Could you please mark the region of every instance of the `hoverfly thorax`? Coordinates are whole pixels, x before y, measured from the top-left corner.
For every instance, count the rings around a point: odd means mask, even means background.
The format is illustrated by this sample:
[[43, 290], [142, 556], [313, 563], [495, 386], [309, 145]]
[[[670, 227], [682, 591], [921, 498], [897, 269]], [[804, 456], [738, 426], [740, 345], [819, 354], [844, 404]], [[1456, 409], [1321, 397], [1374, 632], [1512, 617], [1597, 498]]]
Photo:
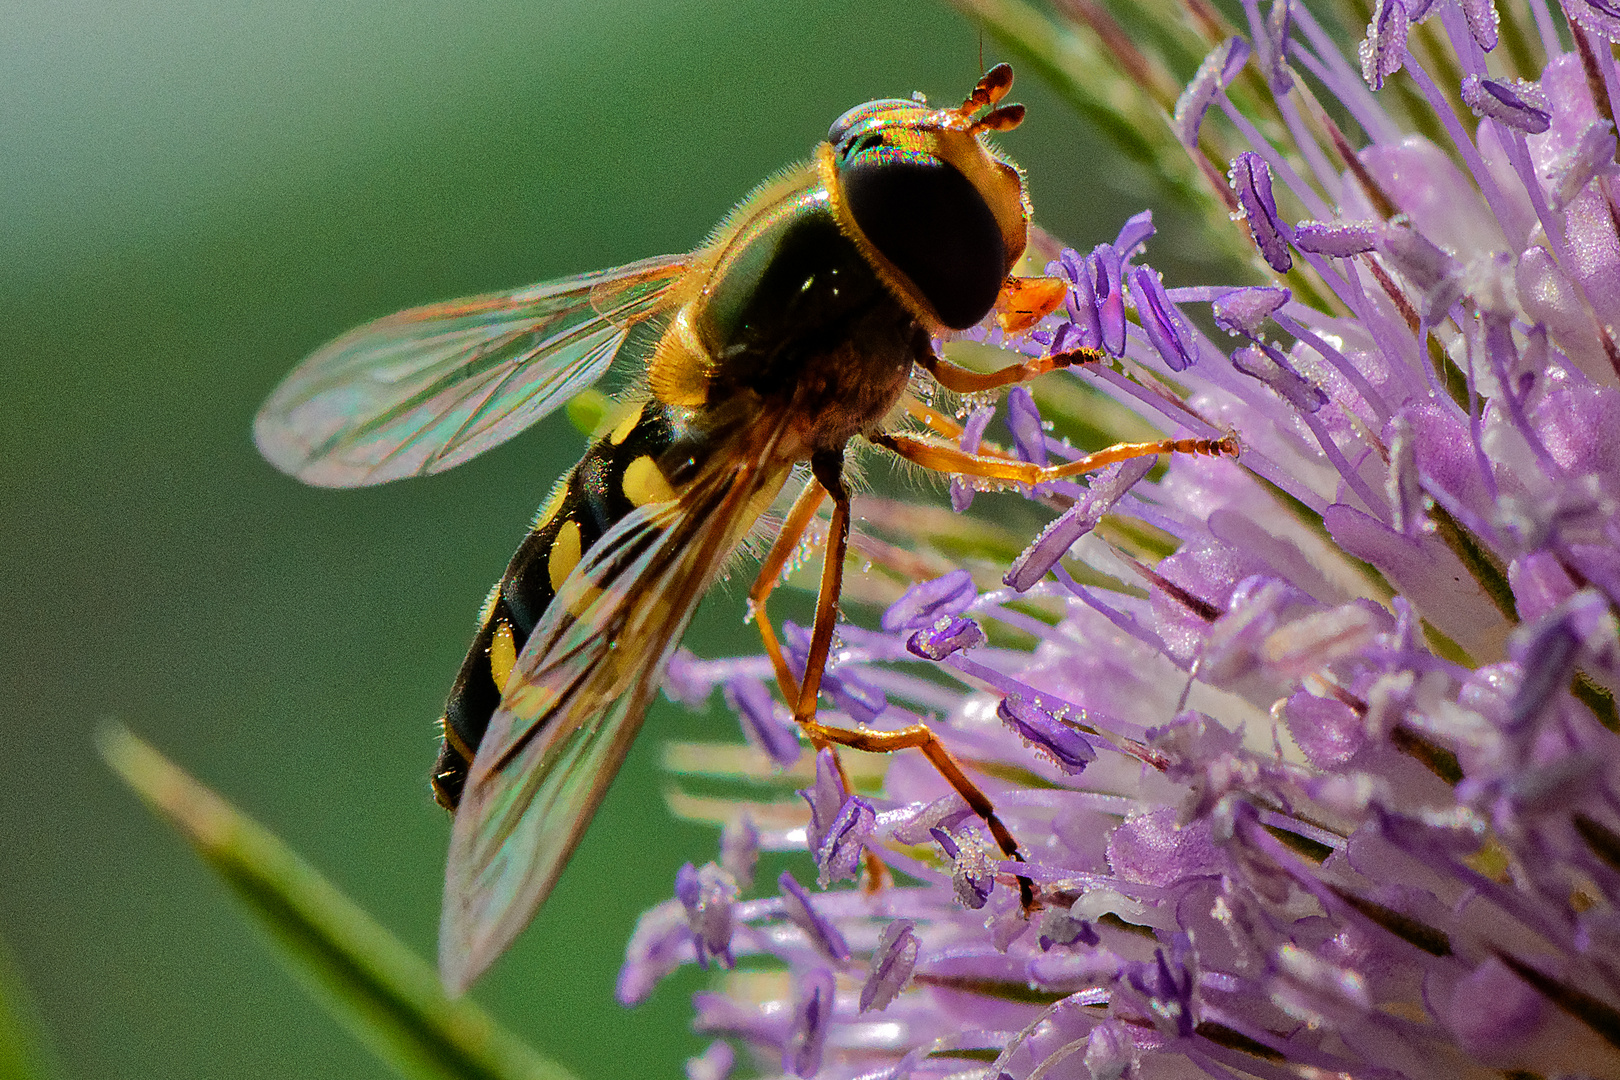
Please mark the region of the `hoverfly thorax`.
[[984, 132], [1010, 129], [1023, 119], [1022, 105], [993, 107], [1010, 84], [1010, 68], [1003, 83], [990, 77], [959, 109], [937, 109], [920, 100], [882, 99], [856, 106], [832, 125], [819, 162], [842, 224], [890, 285], [925, 325], [935, 330], [962, 330], [979, 322], [993, 309], [1006, 278], [1025, 250], [1030, 212], [1019, 170], [995, 154], [983, 139]]

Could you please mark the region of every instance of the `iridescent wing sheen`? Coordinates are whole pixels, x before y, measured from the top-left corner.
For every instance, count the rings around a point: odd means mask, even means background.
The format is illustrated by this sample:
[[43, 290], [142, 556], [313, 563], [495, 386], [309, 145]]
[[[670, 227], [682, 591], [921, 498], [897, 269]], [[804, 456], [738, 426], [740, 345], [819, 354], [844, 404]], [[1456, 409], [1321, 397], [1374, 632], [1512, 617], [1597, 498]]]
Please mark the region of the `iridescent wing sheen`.
[[255, 418], [255, 438], [261, 453], [276, 467], [312, 485], [354, 488], [446, 470], [512, 437], [600, 378], [624, 345], [633, 326], [668, 311], [667, 289], [687, 271], [690, 256], [666, 256], [521, 289], [413, 308], [364, 325], [332, 341], [305, 360], [278, 387]]
[[[567, 578], [526, 644], [477, 752], [454, 820], [440, 935], [440, 974], [451, 993], [460, 993], [499, 956], [536, 913], [556, 882], [629, 748], [697, 601], [763, 505], [781, 487], [789, 467], [768, 465], [767, 446], [716, 455], [714, 463], [673, 502], [643, 506], [611, 528]], [[772, 429], [766, 443], [775, 443], [775, 425], [769, 419], [752, 430]]]

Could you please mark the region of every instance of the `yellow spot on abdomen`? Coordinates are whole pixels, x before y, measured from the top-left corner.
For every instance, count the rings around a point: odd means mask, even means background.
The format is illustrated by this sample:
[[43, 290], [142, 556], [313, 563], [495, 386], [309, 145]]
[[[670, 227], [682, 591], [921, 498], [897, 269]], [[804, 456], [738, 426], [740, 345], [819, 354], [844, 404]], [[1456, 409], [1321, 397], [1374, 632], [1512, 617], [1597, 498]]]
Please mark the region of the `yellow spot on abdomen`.
[[574, 521], [568, 521], [561, 526], [550, 550], [548, 560], [549, 579], [554, 593], [561, 590], [562, 584], [578, 563], [582, 554], [580, 525]]
[[489, 657], [493, 682], [498, 690], [503, 690], [515, 665], [516, 655], [515, 639], [509, 623], [503, 619], [498, 623], [489, 648]]
[[563, 503], [568, 491], [568, 478], [564, 477], [556, 485], [545, 503], [537, 514], [531, 525], [531, 531], [539, 531], [547, 525], [556, 514]]
[[635, 429], [641, 419], [641, 409], [631, 409], [612, 431], [609, 438], [610, 443], [615, 446], [622, 444]]
[[627, 499], [637, 508], [651, 503], [674, 501], [676, 495], [653, 459], [646, 454], [635, 459], [627, 466], [623, 475], [622, 490]]

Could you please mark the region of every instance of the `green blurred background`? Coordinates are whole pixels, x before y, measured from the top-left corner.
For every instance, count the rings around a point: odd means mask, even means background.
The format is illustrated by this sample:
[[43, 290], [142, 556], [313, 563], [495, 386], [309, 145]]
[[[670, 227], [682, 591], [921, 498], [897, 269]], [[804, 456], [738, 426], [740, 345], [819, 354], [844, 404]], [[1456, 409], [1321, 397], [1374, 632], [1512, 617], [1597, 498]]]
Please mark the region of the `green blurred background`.
[[[424, 956], [432, 956], [447, 820], [426, 793], [435, 716], [470, 635], [475, 611], [553, 480], [584, 443], [561, 417], [449, 475], [352, 493], [308, 490], [257, 457], [248, 434], [255, 407], [293, 363], [336, 332], [401, 307], [690, 249], [755, 182], [806, 154], [842, 110], [865, 99], [920, 91], [955, 101], [979, 74], [980, 32], [963, 17], [928, 0], [463, 2], [449, 0], [78, 3], [8, 5], [0, 51], [0, 492], [0, 663], [8, 760], [0, 790], [0, 932], [42, 1017], [65, 1077], [383, 1077], [387, 1071], [300, 992], [216, 880], [97, 761], [90, 734], [106, 718], [122, 720], [286, 839]], [[637, 912], [668, 895], [677, 865], [712, 855], [713, 834], [670, 821], [661, 803], [657, 741], [735, 733], [720, 709], [699, 717], [663, 702], [543, 917], [474, 994], [510, 1027], [587, 1078], [680, 1076], [680, 1061], [705, 1043], [687, 1029], [695, 973], [673, 980], [635, 1011], [612, 1002], [613, 979]], [[1078, 121], [1028, 78], [1016, 89], [1030, 120], [1002, 142], [1026, 166], [1043, 223], [1078, 244], [1109, 238], [1141, 197], [1140, 177], [1114, 170]], [[708, 602], [689, 641], [706, 653], [751, 648], [735, 589]]]

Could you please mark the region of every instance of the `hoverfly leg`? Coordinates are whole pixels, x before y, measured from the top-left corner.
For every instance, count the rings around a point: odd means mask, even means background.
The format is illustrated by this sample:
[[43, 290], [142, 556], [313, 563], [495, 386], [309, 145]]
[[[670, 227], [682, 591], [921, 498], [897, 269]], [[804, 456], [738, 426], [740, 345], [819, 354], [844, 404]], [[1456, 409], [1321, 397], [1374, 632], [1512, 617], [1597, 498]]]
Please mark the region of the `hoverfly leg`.
[[[834, 631], [850, 522], [850, 496], [841, 476], [843, 453], [839, 451], [818, 453], [811, 462], [816, 479], [833, 498], [834, 510], [825, 554], [814, 628], [795, 717], [814, 745], [844, 746], [868, 752], [886, 753], [909, 748], [919, 748], [935, 768], [985, 823], [1006, 857], [1025, 862], [1014, 836], [995, 812], [992, 802], [973, 782], [935, 734], [923, 723], [892, 731], [855, 730], [827, 726], [816, 721], [817, 698]], [[1020, 895], [1026, 910], [1034, 905], [1033, 882], [1019, 876]]]
[[917, 361], [944, 388], [960, 394], [979, 393], [1027, 381], [1049, 372], [1081, 364], [1099, 362], [1106, 360], [1106, 354], [1094, 349], [1079, 349], [1067, 352], [1050, 354], [989, 372], [975, 372], [957, 365], [930, 352]]
[[1122, 443], [1061, 465], [1043, 467], [1022, 461], [973, 453], [903, 432], [874, 433], [868, 437], [870, 441], [913, 463], [934, 471], [955, 475], [1005, 481], [1032, 486], [1096, 471], [1121, 461], [1167, 453], [1179, 453], [1237, 457], [1241, 445], [1235, 435], [1229, 434], [1217, 439], [1167, 439], [1141, 443]]
[[772, 547], [763, 561], [758, 575], [748, 594], [749, 613], [756, 623], [784, 700], [791, 705], [798, 703], [800, 689], [788, 666], [779, 641], [765, 609], [766, 604], [825, 497], [826, 491], [819, 481], [811, 480], [797, 497]]
[[[965, 773], [961, 766], [927, 725], [919, 724], [896, 730], [886, 731], [842, 729], [821, 724], [812, 719], [800, 721], [811, 739], [874, 753], [890, 753], [909, 748], [918, 748], [941, 775], [986, 824], [997, 844], [1007, 857], [1021, 862], [1026, 861], [1013, 835], [997, 814], [992, 802]], [[1021, 897], [1026, 908], [1033, 906], [1033, 882], [1019, 876]]]
[[815, 715], [820, 684], [830, 650], [837, 616], [837, 604], [841, 591], [844, 559], [847, 553], [850, 518], [850, 495], [842, 479], [843, 454], [841, 450], [817, 452], [811, 459], [812, 470], [819, 485], [833, 498], [833, 510], [824, 557], [816, 614], [802, 683], [794, 711], [794, 719], [809, 730]]

